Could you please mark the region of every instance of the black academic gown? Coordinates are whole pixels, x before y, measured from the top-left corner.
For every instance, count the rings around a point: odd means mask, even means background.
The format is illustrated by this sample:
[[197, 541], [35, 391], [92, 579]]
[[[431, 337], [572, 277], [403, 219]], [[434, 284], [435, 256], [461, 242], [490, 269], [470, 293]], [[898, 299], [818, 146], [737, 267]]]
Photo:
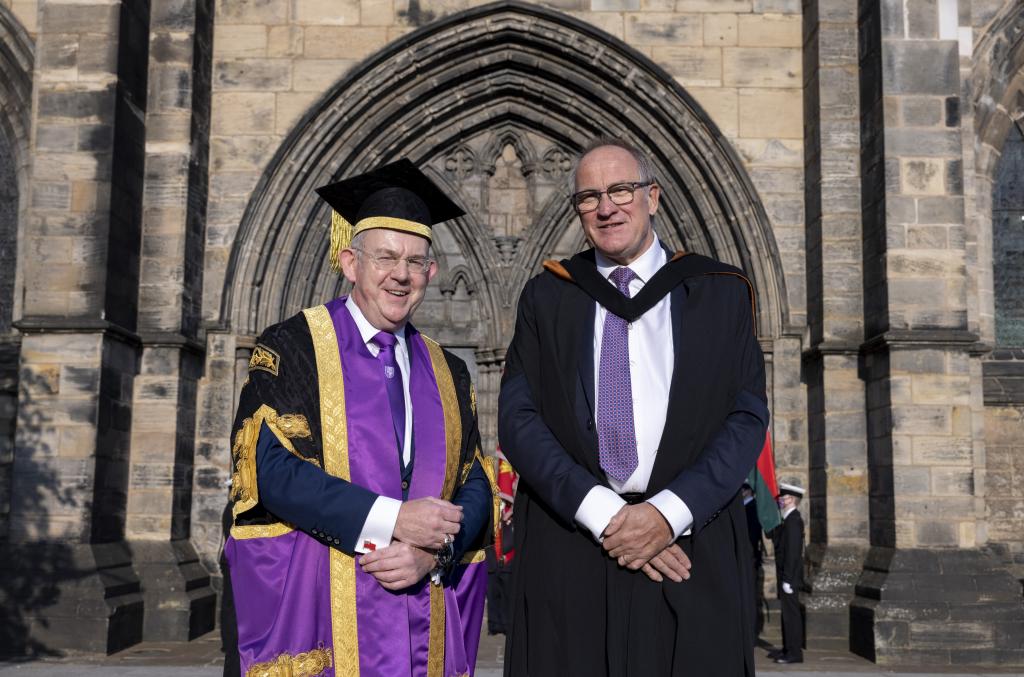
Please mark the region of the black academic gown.
[[[753, 674], [751, 554], [739, 488], [761, 450], [768, 419], [763, 358], [753, 332], [752, 291], [741, 271], [698, 255], [677, 256], [658, 272], [634, 299], [627, 301], [597, 273], [592, 250], [548, 268], [528, 283], [520, 298], [515, 336], [509, 349], [500, 398], [499, 433], [502, 449], [521, 476], [514, 512], [517, 556], [512, 588], [512, 616], [507, 636], [505, 674], [517, 676], [691, 675], [703, 677], [734, 677]], [[677, 541], [692, 560], [692, 578], [682, 583], [654, 583], [643, 573], [620, 569], [588, 532], [577, 528], [573, 516], [591, 488], [608, 483], [599, 465], [594, 406], [594, 300], [632, 321], [666, 294], [671, 294], [672, 333], [665, 345], [676, 353], [666, 425], [645, 497], [669, 488], [687, 504], [694, 516], [693, 533]]]
[[[240, 397], [232, 435], [235, 490], [231, 497], [237, 501], [247, 474], [258, 478], [260, 501], [235, 517], [235, 526], [274, 525], [285, 521], [327, 545], [349, 554], [356, 553], [356, 540], [378, 495], [354, 483], [330, 475], [324, 471], [319, 392], [319, 375], [310, 330], [303, 312], [266, 329], [259, 338]], [[464, 508], [463, 528], [454, 540], [456, 557], [481, 546], [490, 531], [483, 527], [491, 522], [493, 505], [490, 483], [477, 457], [480, 441], [469, 369], [461, 359], [444, 349], [444, 358], [450, 370], [462, 424], [460, 459], [461, 472], [456, 478], [452, 502]], [[261, 406], [270, 407], [274, 420], [295, 450], [290, 453], [264, 423], [258, 430], [247, 431], [246, 424]], [[394, 451], [396, 468], [400, 465], [397, 447]], [[408, 466], [411, 473], [416, 457]]]

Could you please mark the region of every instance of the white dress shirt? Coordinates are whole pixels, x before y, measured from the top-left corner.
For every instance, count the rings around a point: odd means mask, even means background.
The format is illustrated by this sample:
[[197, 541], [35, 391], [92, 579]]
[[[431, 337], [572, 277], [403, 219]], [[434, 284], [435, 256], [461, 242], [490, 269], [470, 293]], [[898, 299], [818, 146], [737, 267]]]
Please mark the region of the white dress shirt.
[[[376, 548], [384, 547], [390, 544], [402, 501], [384, 496], [378, 496], [368, 514], [356, 543], [355, 552], [368, 553], [371, 549], [364, 546], [368, 541]], [[395, 334], [397, 341], [395, 348], [396, 360], [402, 375], [405, 404], [405, 427], [403, 457], [403, 463], [407, 465], [411, 459], [412, 439], [412, 408], [409, 385], [410, 363], [404, 325]], [[345, 304], [353, 318], [363, 341], [371, 354], [376, 357], [381, 349], [373, 339], [380, 330], [370, 325], [350, 294]]]
[[[633, 474], [622, 483], [609, 476], [611, 488], [596, 485], [585, 497], [575, 515], [576, 520], [599, 540], [611, 519], [626, 503], [618, 494], [646, 491], [657, 454], [667, 415], [669, 391], [674, 365], [674, 355], [670, 295], [666, 295], [629, 326], [628, 338], [634, 421], [637, 443], [638, 466]], [[688, 531], [692, 523], [692, 514], [683, 500], [666, 488], [647, 500], [663, 515], [671, 527], [675, 538]], [[628, 266], [636, 275], [629, 285], [630, 297], [635, 297], [644, 286], [667, 261], [666, 253], [655, 235], [653, 243], [642, 255]], [[600, 387], [600, 360], [606, 309], [596, 302], [594, 332], [594, 409], [596, 413]], [[599, 273], [614, 285], [609, 276], [619, 265], [596, 252], [596, 262]]]

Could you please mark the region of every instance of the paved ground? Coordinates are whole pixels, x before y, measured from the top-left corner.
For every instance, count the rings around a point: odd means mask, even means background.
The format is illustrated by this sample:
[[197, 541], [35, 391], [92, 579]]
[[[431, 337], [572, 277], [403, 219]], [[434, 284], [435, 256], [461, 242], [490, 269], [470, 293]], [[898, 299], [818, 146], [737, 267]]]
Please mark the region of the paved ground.
[[[203, 677], [219, 677], [223, 674], [220, 638], [216, 632], [189, 643], [144, 643], [110, 656], [80, 654], [61, 658], [18, 663], [0, 663], [0, 677], [53, 677], [60, 676], [89, 677], [180, 677], [185, 674]], [[756, 649], [758, 673], [773, 677], [864, 677], [871, 674], [880, 677], [912, 676], [917, 677], [977, 677], [983, 675], [1014, 675], [1024, 677], [1024, 672], [1002, 669], [963, 668], [947, 670], [934, 669], [893, 671], [881, 668], [852, 654], [817, 651], [805, 652], [806, 663], [794, 666], [777, 666], [766, 658], [766, 649]], [[475, 677], [500, 677], [504, 646], [503, 636], [483, 636]]]

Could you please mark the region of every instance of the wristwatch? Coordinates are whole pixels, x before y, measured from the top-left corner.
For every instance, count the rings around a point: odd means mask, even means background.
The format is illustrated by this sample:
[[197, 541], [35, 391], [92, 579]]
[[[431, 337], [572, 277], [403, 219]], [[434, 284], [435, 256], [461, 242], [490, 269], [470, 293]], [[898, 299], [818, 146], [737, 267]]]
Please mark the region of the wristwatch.
[[430, 575], [432, 583], [440, 586], [442, 576], [447, 573], [454, 560], [454, 549], [452, 539], [446, 536], [446, 540], [442, 547], [434, 553], [435, 565]]

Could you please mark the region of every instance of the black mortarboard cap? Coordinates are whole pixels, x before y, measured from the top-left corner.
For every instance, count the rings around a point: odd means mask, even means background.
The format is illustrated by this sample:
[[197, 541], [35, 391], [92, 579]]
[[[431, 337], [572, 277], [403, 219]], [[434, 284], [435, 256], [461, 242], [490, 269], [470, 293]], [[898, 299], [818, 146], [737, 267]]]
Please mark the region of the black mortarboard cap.
[[333, 208], [330, 257], [332, 265], [337, 269], [339, 252], [350, 245], [352, 237], [362, 231], [377, 228], [384, 228], [413, 233], [430, 240], [432, 225], [462, 216], [465, 212], [448, 197], [438, 186], [409, 160], [404, 158], [396, 162], [379, 167], [366, 173], [318, 188], [315, 192]]

